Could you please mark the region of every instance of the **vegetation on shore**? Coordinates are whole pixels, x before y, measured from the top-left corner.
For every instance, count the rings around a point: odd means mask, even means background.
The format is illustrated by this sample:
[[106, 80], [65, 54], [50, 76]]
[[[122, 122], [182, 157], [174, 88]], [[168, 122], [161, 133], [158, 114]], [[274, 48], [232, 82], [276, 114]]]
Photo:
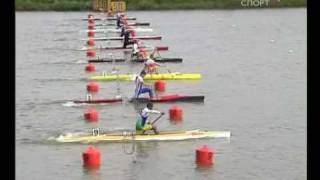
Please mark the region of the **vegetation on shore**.
[[[196, 9], [233, 9], [256, 8], [264, 8], [297, 7], [306, 7], [306, 0], [127, 0], [127, 10], [163, 10]], [[92, 4], [92, 0], [15, 0], [15, 9], [19, 11], [84, 11], [91, 10]]]

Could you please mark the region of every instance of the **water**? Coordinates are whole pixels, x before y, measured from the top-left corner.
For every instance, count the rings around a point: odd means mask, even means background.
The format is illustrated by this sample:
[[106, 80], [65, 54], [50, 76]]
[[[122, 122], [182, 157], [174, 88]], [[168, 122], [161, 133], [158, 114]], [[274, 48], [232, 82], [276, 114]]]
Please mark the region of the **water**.
[[[167, 115], [156, 123], [161, 130], [207, 129], [218, 130], [230, 130], [232, 134], [231, 140], [219, 139], [200, 140], [176, 142], [159, 142], [137, 143], [135, 155], [128, 155], [123, 152], [123, 143], [96, 144], [102, 154], [102, 164], [100, 171], [88, 172], [82, 168], [81, 153], [89, 146], [84, 144], [53, 144], [46, 142], [47, 138], [69, 132], [89, 132], [93, 126], [106, 130], [133, 128], [136, 116], [134, 107], [130, 104], [116, 104], [96, 107], [100, 113], [100, 120], [98, 124], [90, 124], [85, 122], [82, 117], [87, 106], [66, 107], [62, 105], [68, 100], [85, 98], [86, 81], [82, 80], [89, 76], [84, 71], [85, 64], [78, 63], [86, 60], [85, 52], [74, 51], [65, 49], [80, 49], [85, 42], [78, 40], [87, 36], [77, 31], [86, 28], [86, 23], [78, 20], [87, 16], [86, 12], [16, 12], [16, 179], [49, 179], [191, 179], [283, 179], [306, 179], [306, 9], [294, 9], [237, 10], [229, 11], [214, 10], [206, 11], [171, 11], [129, 12], [131, 16], [137, 17], [140, 22], [150, 22], [155, 31], [153, 35], [163, 35], [163, 41], [145, 42], [149, 44], [169, 46], [170, 52], [162, 53], [162, 57], [182, 57], [185, 61], [181, 64], [167, 64], [167, 68], [173, 71], [202, 74], [203, 79], [196, 82], [167, 82], [167, 93], [180, 93], [194, 95], [205, 95], [205, 103], [195, 104], [181, 103], [185, 117], [183, 123], [177, 124], [170, 123]], [[195, 162], [195, 149], [204, 143], [216, 149], [215, 164], [211, 169], [196, 168]], [[97, 97], [111, 97], [116, 95], [117, 82], [99, 83], [101, 89]], [[125, 64], [115, 64], [123, 72], [137, 73], [142, 66]], [[131, 96], [133, 92], [133, 84], [129, 82], [122, 82], [119, 87], [122, 94]], [[111, 70], [114, 65], [108, 64], [97, 64], [98, 72]], [[155, 109], [167, 112], [172, 104], [156, 104]], [[103, 57], [111, 52], [97, 52]], [[130, 151], [130, 144], [125, 144]]]

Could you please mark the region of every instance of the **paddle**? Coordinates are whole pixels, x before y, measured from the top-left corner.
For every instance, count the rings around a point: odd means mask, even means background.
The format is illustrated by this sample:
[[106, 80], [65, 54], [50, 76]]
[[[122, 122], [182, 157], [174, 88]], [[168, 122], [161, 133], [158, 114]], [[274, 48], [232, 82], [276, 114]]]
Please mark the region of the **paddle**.
[[165, 67], [167, 71], [171, 74], [171, 70], [165, 65], [161, 65], [161, 67]]
[[172, 73], [170, 69], [166, 66], [165, 66], [167, 70], [170, 74]]
[[[161, 66], [166, 68], [169, 73], [171, 74], [171, 70], [165, 65], [161, 65]], [[159, 59], [163, 59], [162, 58], [160, 54], [159, 51], [156, 51], [157, 55], [158, 55]], [[154, 59], [156, 59], [155, 57]]]
[[152, 122], [151, 125], [152, 125], [160, 119], [164, 114], [162, 112], [161, 115]]

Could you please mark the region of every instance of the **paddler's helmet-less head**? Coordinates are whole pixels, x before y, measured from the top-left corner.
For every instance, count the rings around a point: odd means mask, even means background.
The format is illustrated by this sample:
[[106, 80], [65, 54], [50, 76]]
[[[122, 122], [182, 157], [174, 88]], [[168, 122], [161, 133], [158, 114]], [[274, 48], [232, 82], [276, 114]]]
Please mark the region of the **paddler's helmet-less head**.
[[151, 110], [153, 109], [153, 104], [150, 102], [147, 103], [147, 108]]

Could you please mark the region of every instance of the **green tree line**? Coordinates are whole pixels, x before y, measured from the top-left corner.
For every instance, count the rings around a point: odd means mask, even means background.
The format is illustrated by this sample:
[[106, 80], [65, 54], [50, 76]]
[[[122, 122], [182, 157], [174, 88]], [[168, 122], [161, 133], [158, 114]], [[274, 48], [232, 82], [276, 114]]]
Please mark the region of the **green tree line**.
[[[296, 7], [306, 7], [306, 0], [126, 0], [127, 4], [127, 10], [164, 10], [187, 9], [231, 9], [254, 8], [265, 8]], [[15, 10], [32, 11], [86, 11], [91, 9], [92, 5], [92, 0], [15, 0]]]

